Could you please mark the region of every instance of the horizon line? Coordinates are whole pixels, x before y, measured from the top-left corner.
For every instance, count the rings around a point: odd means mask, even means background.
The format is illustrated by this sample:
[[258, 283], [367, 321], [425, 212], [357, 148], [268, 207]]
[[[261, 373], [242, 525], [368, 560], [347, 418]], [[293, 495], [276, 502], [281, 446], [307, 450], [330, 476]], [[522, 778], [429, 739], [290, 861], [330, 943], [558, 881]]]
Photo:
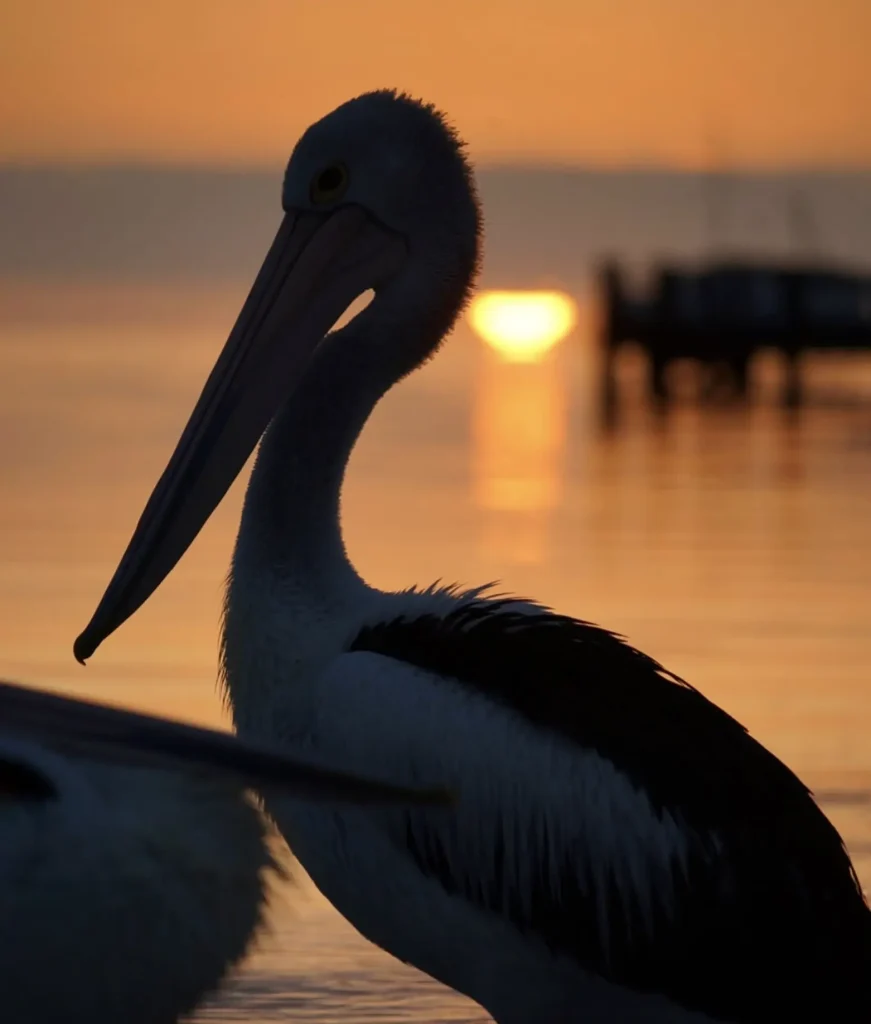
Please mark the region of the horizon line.
[[[653, 161], [616, 163], [580, 162], [499, 158], [479, 161], [475, 166], [475, 171], [485, 173], [513, 171], [517, 172], [603, 174], [663, 174], [691, 177], [735, 177], [746, 176], [763, 177], [810, 176], [859, 177], [871, 175], [871, 164], [834, 163], [825, 161], [781, 164], [761, 163], [710, 165], [694, 165]], [[266, 176], [284, 174], [285, 163], [243, 163], [149, 157], [131, 157], [56, 159], [8, 158], [0, 157], [0, 171], [33, 172], [59, 171], [82, 172], [142, 171], [156, 173], [178, 172], [236, 176]]]

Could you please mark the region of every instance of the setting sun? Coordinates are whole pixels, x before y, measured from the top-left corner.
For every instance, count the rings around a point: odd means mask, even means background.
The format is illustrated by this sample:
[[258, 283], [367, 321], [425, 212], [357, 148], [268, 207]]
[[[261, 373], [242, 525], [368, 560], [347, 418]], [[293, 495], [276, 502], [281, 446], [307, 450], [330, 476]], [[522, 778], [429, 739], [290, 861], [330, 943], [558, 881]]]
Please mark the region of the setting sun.
[[533, 362], [539, 359], [571, 331], [577, 320], [577, 307], [571, 297], [559, 292], [491, 291], [478, 296], [471, 305], [470, 320], [473, 330], [505, 359], [512, 362]]

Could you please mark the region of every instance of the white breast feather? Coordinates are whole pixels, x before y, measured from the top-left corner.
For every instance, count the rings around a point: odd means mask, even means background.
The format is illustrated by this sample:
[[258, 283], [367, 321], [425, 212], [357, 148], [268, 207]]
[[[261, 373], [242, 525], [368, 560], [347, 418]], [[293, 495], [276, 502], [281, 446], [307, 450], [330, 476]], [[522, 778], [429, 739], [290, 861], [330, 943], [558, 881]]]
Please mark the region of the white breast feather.
[[[581, 750], [558, 736], [551, 737], [514, 714], [455, 682], [374, 653], [356, 652], [338, 657], [318, 682], [313, 740], [318, 750], [347, 764], [397, 781], [453, 785], [461, 796], [457, 809], [442, 816], [446, 826], [456, 814], [454, 829], [437, 826], [439, 812], [415, 813], [411, 820], [437, 830], [455, 872], [471, 886], [486, 887], [495, 884], [496, 844], [501, 833], [504, 853], [504, 884], [512, 888], [514, 899], [528, 898], [544, 872], [558, 893], [560, 867], [573, 858], [579, 886], [597, 900], [600, 931], [607, 937], [610, 926], [606, 902], [608, 878], [613, 878], [626, 909], [632, 909], [650, 934], [655, 907], [668, 911], [673, 907], [675, 878], [684, 870], [693, 835], [669, 813], [657, 814], [646, 795], [608, 761], [592, 750]], [[396, 812], [379, 811], [385, 830], [398, 829]]]

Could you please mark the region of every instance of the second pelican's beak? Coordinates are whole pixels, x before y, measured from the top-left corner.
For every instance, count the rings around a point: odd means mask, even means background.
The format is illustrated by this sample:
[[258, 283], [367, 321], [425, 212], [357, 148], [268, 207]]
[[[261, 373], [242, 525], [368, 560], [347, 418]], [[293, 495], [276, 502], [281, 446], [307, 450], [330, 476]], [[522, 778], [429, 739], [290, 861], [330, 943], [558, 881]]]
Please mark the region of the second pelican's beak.
[[239, 317], [171, 457], [146, 506], [127, 549], [90, 623], [74, 644], [74, 654], [81, 663], [147, 600], [183, 555], [235, 479], [270, 422], [302, 376], [314, 349], [354, 300], [369, 289], [377, 289], [397, 274], [407, 254], [403, 238], [374, 222], [361, 207], [344, 206], [327, 215], [308, 212], [287, 213]]
[[233, 734], [218, 731], [0, 681], [0, 797], [48, 797], [52, 787], [26, 759], [9, 758], [10, 748], [27, 741], [76, 757], [98, 762], [170, 770], [197, 770], [236, 780], [258, 788], [274, 788], [304, 799], [376, 804], [447, 805], [453, 801], [452, 794], [443, 789], [403, 787], [375, 779], [369, 779], [310, 757], [292, 757], [279, 750], [247, 741]]

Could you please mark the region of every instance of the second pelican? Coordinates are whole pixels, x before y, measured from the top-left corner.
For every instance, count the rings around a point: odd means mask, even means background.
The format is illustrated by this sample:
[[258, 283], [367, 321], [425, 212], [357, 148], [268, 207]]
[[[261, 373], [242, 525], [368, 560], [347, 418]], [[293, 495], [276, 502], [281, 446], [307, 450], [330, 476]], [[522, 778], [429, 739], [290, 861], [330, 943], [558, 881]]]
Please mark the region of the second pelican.
[[402, 790], [335, 772], [313, 759], [298, 759], [226, 734], [0, 682], [0, 1016], [11, 1024], [173, 1024], [212, 991], [245, 953], [264, 916], [271, 875], [277, 871], [263, 819], [244, 791], [249, 786], [327, 801], [431, 800], [439, 795]]

